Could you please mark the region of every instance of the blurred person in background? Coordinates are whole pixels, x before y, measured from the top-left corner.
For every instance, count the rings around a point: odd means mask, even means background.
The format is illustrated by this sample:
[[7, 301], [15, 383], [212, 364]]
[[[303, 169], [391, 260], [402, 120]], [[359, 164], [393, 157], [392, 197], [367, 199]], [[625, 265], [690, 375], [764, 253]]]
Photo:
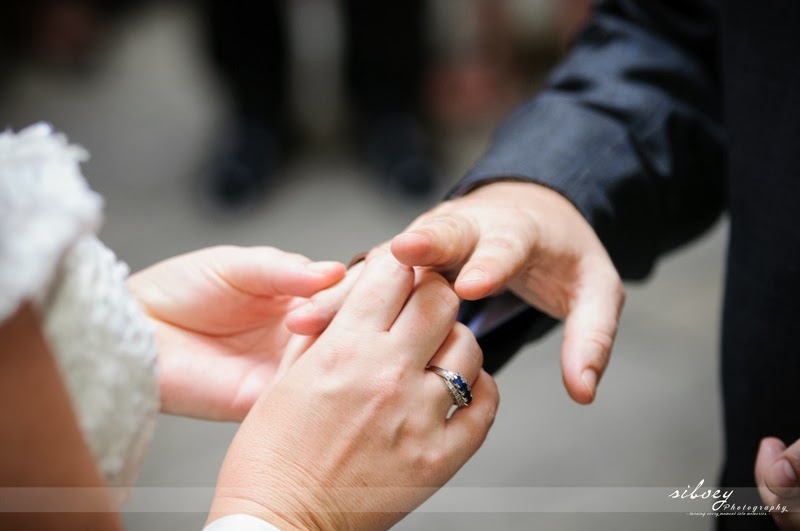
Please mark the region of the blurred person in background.
[[[546, 2], [531, 10], [509, 0], [475, 0], [454, 6], [446, 6], [440, 25], [461, 24], [470, 28], [438, 28], [433, 6], [425, 0], [377, 2], [347, 0], [340, 2], [343, 13], [346, 92], [351, 109], [357, 144], [375, 176], [392, 192], [404, 197], [423, 199], [433, 191], [437, 182], [432, 156], [432, 133], [434, 126], [453, 129], [492, 126], [530, 91], [556, 59], [563, 37], [573, 31], [587, 13], [587, 0], [546, 8]], [[285, 157], [294, 136], [290, 105], [288, 32], [286, 27], [287, 1], [271, 1], [260, 4], [206, 0], [203, 8], [211, 54], [231, 96], [235, 110], [227, 148], [222, 150], [212, 173], [211, 192], [220, 205], [235, 209], [258, 198]], [[532, 15], [552, 15], [554, 28], [532, 36], [521, 20]], [[455, 46], [430, 42], [430, 35], [450, 31], [468, 36]], [[462, 19], [449, 18], [460, 11]]]
[[[518, 1], [473, 0], [463, 4], [438, 4], [438, 8], [423, 0], [398, 4], [351, 0], [331, 3], [343, 9], [346, 86], [357, 142], [374, 175], [394, 193], [420, 199], [428, 196], [437, 182], [432, 156], [433, 127], [444, 126], [436, 139], [441, 140], [458, 131], [492, 126], [539, 81], [543, 72], [555, 59], [554, 35], [541, 24], [532, 31], [530, 19], [554, 15], [541, 1], [536, 8], [521, 8]], [[290, 1], [270, 1], [263, 5], [207, 0], [199, 5], [209, 52], [233, 104], [229, 127], [221, 133], [204, 188], [219, 206], [235, 210], [257, 201], [299, 138], [290, 107], [296, 95], [289, 86], [290, 50], [287, 19]], [[148, 2], [141, 0], [110, 2], [104, 0], [38, 0], [6, 6], [0, 45], [6, 68], [22, 57], [77, 71], [94, 65], [121, 16]], [[563, 28], [583, 1], [557, 8], [558, 35], [564, 34]], [[459, 42], [442, 43], [443, 34]], [[532, 72], [530, 64], [542, 65]]]
[[[374, 175], [391, 191], [407, 198], [426, 198], [436, 185], [423, 96], [429, 58], [427, 13], [425, 0], [377, 2], [347, 0], [340, 3], [343, 12], [346, 83], [357, 142]], [[218, 206], [235, 211], [260, 199], [285, 159], [294, 139], [290, 108], [289, 76], [290, 56], [287, 22], [287, 0], [271, 0], [259, 3], [206, 0], [200, 4], [210, 56], [227, 89], [233, 104], [232, 124], [212, 166], [207, 191]], [[147, 3], [142, 0], [115, 2], [104, 0], [37, 0], [5, 7], [0, 44], [5, 63], [29, 55], [49, 64], [73, 69], [89, 65], [107, 31], [125, 7]]]
[[[347, 93], [353, 110], [357, 142], [376, 176], [391, 190], [404, 196], [420, 198], [431, 193], [435, 185], [435, 176], [425, 124], [426, 120], [422, 98], [429, 57], [425, 0], [397, 0], [378, 2], [366, 0], [346, 0], [340, 3], [343, 10]], [[221, 153], [213, 171], [210, 193], [222, 207], [236, 209], [258, 198], [284, 159], [291, 139], [288, 82], [288, 48], [285, 1], [273, 0], [259, 3], [206, 0], [204, 7], [210, 51], [232, 97], [235, 108], [229, 148]]]
[[8, 68], [22, 58], [33, 58], [53, 66], [79, 71], [91, 64], [93, 56], [110, 30], [113, 21], [133, 5], [142, 0], [31, 0], [24, 2], [12, 2], [3, 6], [0, 21], [0, 51], [3, 67]]

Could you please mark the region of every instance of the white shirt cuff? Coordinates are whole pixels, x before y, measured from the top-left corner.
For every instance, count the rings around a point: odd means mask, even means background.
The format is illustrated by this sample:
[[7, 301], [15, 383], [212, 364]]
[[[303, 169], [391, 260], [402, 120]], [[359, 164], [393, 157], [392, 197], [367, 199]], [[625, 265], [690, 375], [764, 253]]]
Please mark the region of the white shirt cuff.
[[204, 528], [203, 531], [281, 531], [280, 529], [260, 519], [253, 516], [242, 514], [236, 514], [232, 515], [228, 515], [214, 521]]

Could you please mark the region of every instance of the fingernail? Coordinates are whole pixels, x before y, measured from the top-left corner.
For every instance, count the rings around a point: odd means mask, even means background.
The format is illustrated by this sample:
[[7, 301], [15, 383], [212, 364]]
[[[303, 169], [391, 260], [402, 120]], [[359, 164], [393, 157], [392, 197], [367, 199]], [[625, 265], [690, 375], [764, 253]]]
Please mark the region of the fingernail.
[[766, 473], [766, 483], [770, 490], [780, 497], [795, 497], [800, 496], [800, 486], [797, 481], [797, 475], [794, 469], [787, 459], [781, 458], [768, 469]]
[[340, 262], [330, 261], [322, 261], [320, 262], [314, 262], [307, 265], [307, 270], [319, 275], [323, 275], [328, 274], [342, 267], [342, 265]]
[[486, 279], [486, 274], [483, 270], [479, 269], [473, 269], [464, 274], [459, 280], [460, 283], [473, 282], [482, 281]]
[[592, 369], [587, 369], [582, 372], [581, 378], [586, 388], [589, 392], [593, 400], [595, 396], [596, 389], [598, 377], [596, 371]]

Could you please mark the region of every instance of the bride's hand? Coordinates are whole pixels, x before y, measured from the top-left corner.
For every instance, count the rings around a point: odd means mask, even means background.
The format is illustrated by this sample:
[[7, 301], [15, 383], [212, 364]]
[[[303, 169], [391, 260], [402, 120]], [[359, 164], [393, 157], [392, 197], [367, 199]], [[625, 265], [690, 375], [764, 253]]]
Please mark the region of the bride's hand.
[[[443, 485], [481, 445], [494, 418], [499, 396], [493, 379], [481, 369], [482, 355], [474, 337], [465, 326], [455, 323], [459, 300], [443, 277], [429, 271], [418, 272], [396, 261], [386, 249], [374, 249], [340, 310], [327, 328], [276, 384], [255, 403], [232, 443], [221, 470], [209, 521], [234, 513], [253, 514], [283, 529], [386, 529]], [[472, 386], [473, 402], [446, 418], [454, 400], [443, 379], [425, 368], [430, 364], [461, 373]]]
[[345, 274], [344, 265], [333, 262], [314, 262], [302, 256], [267, 247], [213, 247], [166, 260], [132, 276], [127, 284], [154, 324], [159, 351], [161, 400], [163, 412], [216, 420], [241, 420], [255, 401], [272, 383], [291, 335], [283, 324], [287, 312], [303, 304], [309, 296], [338, 282]]

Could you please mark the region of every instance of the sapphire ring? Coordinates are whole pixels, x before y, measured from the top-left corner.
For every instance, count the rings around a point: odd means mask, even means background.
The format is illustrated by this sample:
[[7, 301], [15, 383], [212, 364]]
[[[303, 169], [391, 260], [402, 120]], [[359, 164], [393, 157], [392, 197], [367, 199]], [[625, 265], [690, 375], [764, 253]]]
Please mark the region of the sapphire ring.
[[464, 407], [469, 405], [472, 400], [471, 388], [468, 382], [460, 373], [446, 370], [436, 366], [430, 365], [425, 369], [436, 374], [442, 378], [452, 396], [454, 404], [458, 407]]

